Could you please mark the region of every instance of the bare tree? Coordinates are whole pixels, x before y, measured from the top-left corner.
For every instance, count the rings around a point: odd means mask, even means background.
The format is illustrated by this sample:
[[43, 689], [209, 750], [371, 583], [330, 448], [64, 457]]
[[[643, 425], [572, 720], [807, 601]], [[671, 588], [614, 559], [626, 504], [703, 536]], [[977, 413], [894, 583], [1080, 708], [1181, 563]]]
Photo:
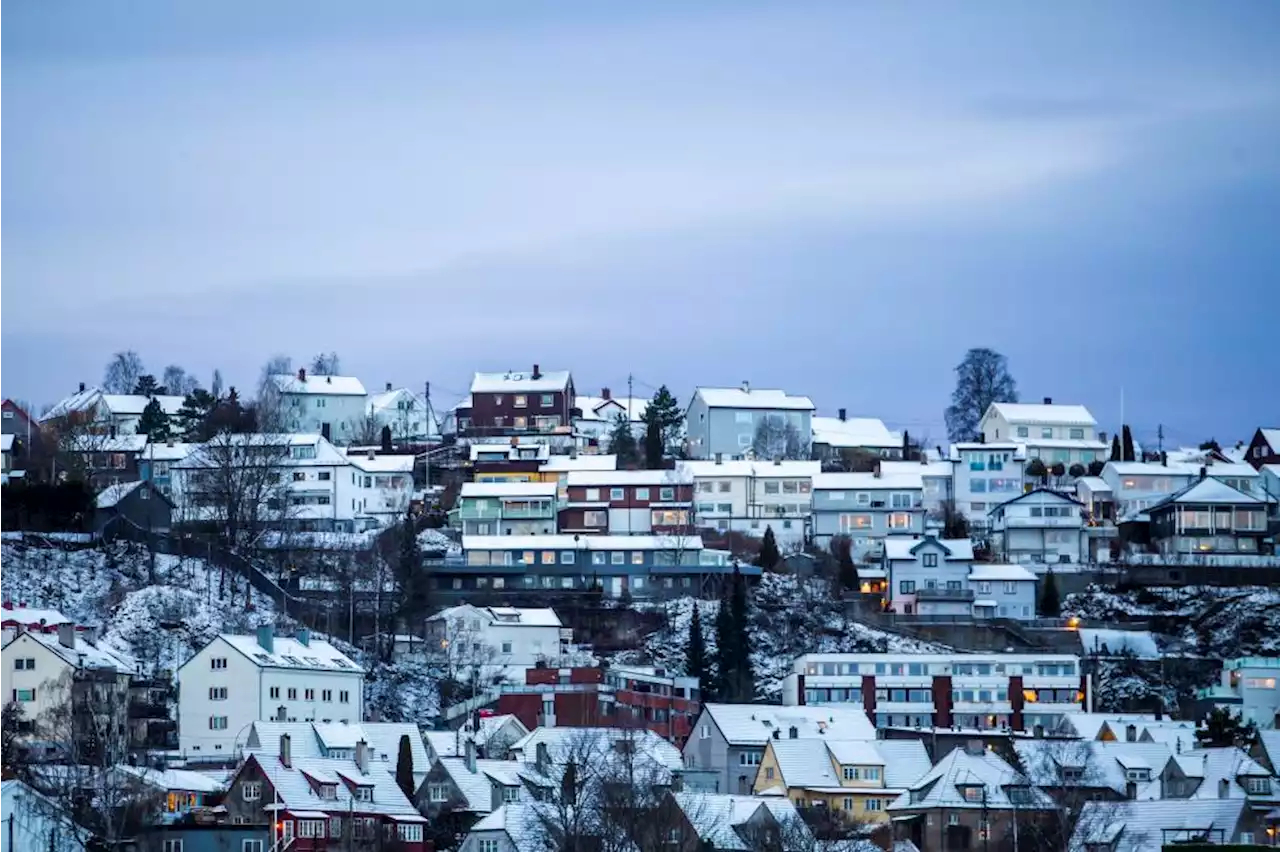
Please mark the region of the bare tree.
[[752, 443], [752, 451], [757, 459], [767, 460], [778, 459], [798, 459], [807, 458], [810, 449], [804, 444], [800, 431], [793, 422], [780, 415], [765, 415], [758, 419]]
[[216, 528], [224, 544], [231, 549], [246, 549], [252, 547], [266, 530], [282, 528], [292, 512], [290, 487], [286, 479], [293, 448], [287, 436], [271, 434], [236, 434], [224, 433], [197, 447], [175, 467], [175, 498], [189, 513], [187, 520], [209, 524]]
[[313, 357], [309, 368], [312, 374], [319, 376], [329, 376], [340, 375], [341, 369], [341, 364], [339, 356], [336, 352], [332, 351], [328, 353], [320, 353]]
[[1029, 741], [1016, 751], [1025, 776], [1051, 796], [1055, 807], [1048, 811], [1040, 807], [1020, 809], [1015, 801], [1013, 820], [1021, 842], [1045, 849], [1066, 849], [1072, 836], [1082, 828], [1101, 828], [1117, 818], [1118, 800], [1129, 791], [1115, 789], [1115, 783], [1102, 768], [1102, 761], [1115, 757], [1096, 754], [1097, 744], [1092, 741], [1047, 739]]
[[134, 350], [124, 350], [114, 354], [105, 369], [102, 388], [106, 393], [117, 394], [131, 394], [145, 370], [143, 363], [139, 355]]
[[195, 391], [199, 386], [198, 380], [179, 365], [172, 364], [165, 367], [162, 376], [162, 383], [169, 395], [185, 396]]

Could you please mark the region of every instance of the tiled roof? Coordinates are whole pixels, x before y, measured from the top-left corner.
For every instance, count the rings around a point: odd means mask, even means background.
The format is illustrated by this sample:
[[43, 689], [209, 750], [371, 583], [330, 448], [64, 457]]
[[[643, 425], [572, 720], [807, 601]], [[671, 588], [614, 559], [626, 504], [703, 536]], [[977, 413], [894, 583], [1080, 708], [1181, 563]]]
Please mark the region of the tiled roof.
[[[368, 773], [361, 773], [354, 760], [292, 756], [290, 768], [283, 765], [275, 749], [249, 750], [246, 755], [257, 762], [287, 808], [294, 811], [301, 810], [344, 814], [350, 812], [412, 818], [411, 821], [424, 821], [415, 808], [396, 784], [393, 769], [371, 766]], [[308, 774], [315, 778], [339, 777], [360, 786], [373, 786], [373, 802], [354, 800], [346, 783], [336, 783], [336, 799], [323, 799], [313, 790], [307, 779]]]
[[906, 789], [932, 770], [932, 765], [923, 743], [920, 739], [904, 739], [902, 740], [876, 740], [875, 747], [885, 761], [884, 780], [885, 787], [891, 789]]

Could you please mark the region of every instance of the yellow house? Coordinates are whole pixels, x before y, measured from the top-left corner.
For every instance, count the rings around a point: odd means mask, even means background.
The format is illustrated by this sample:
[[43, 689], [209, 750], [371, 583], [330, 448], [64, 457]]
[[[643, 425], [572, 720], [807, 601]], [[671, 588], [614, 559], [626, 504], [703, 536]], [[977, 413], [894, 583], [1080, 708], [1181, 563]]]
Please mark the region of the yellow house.
[[758, 769], [754, 787], [755, 795], [784, 795], [799, 807], [825, 808], [851, 821], [880, 822], [888, 820], [887, 806], [911, 784], [931, 770], [931, 763], [920, 740], [829, 740], [817, 739], [776, 739], [769, 742]]

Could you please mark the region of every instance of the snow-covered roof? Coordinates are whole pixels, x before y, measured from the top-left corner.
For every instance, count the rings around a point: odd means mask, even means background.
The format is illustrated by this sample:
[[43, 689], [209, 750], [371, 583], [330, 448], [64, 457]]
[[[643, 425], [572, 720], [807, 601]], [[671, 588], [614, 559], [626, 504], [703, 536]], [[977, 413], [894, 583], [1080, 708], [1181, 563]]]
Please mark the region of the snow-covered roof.
[[1110, 493], [1113, 489], [1099, 476], [1085, 476], [1077, 480], [1077, 488], [1085, 488], [1091, 493], [1097, 494], [1102, 493]]
[[86, 434], [78, 436], [71, 442], [71, 448], [78, 452], [127, 453], [141, 453], [147, 445], [147, 436], [135, 434], [114, 436]]
[[359, 453], [347, 452], [346, 456], [353, 466], [364, 472], [373, 474], [400, 473], [412, 473], [415, 461], [415, 456], [406, 454], [400, 455], [394, 454], [376, 455], [371, 459], [367, 453]]
[[[217, 467], [226, 464], [228, 459], [246, 462], [257, 458], [265, 466], [330, 466], [351, 464], [351, 459], [318, 433], [244, 433], [219, 435], [207, 443], [194, 445], [186, 457], [176, 462], [175, 467], [185, 469]], [[314, 457], [307, 458], [295, 457], [294, 448], [315, 447]]]
[[1084, 405], [1008, 403], [992, 403], [991, 410], [998, 412], [1009, 424], [1028, 425], [1053, 425], [1094, 426], [1097, 422]]
[[1131, 631], [1114, 629], [1080, 628], [1078, 632], [1083, 652], [1087, 655], [1105, 655], [1134, 654], [1138, 659], [1151, 660], [1158, 660], [1162, 657], [1159, 648], [1152, 633], [1148, 631]]
[[4, 828], [0, 832], [0, 852], [26, 852], [51, 848], [51, 838], [60, 837], [63, 844], [56, 846], [58, 850], [76, 850], [89, 848], [92, 833], [74, 822], [66, 809], [54, 800], [39, 792], [24, 782], [16, 779], [0, 781], [0, 821]]
[[906, 536], [887, 536], [883, 543], [885, 557], [890, 560], [915, 560], [919, 550], [931, 545], [940, 546], [944, 551], [944, 561], [972, 561], [974, 557], [973, 546], [971, 539], [937, 539], [931, 536], [922, 537]]
[[798, 738], [824, 737], [830, 739], [875, 740], [875, 729], [861, 708], [827, 706], [821, 707], [707, 703], [703, 706], [702, 717], [710, 717], [730, 745], [763, 745], [772, 740], [773, 732], [780, 731], [780, 738], [789, 739], [789, 729], [795, 726]]
[[318, 395], [366, 396], [366, 390], [358, 378], [346, 376], [323, 376], [307, 374], [302, 378], [297, 374], [277, 374], [269, 377], [278, 392], [285, 394]]
[[[889, 810], [909, 810], [938, 808], [971, 809], [1009, 809], [1016, 807], [1009, 799], [1007, 788], [1011, 786], [1026, 786], [1030, 800], [1016, 804], [1020, 810], [1053, 808], [1053, 801], [1037, 787], [1028, 786], [1028, 780], [1010, 764], [991, 751], [985, 750], [980, 754], [972, 754], [958, 746], [942, 759], [924, 776], [909, 786], [909, 792], [904, 793], [889, 806]], [[976, 800], [966, 799], [961, 789], [968, 786], [981, 787], [986, 794]]]
[[495, 462], [501, 459], [510, 461], [533, 460], [541, 462], [549, 459], [551, 455], [549, 445], [545, 443], [479, 443], [470, 445], [469, 452], [469, 457], [472, 462], [483, 461]]
[[631, 741], [633, 753], [652, 762], [654, 766], [678, 773], [683, 769], [683, 759], [680, 750], [656, 733], [645, 729], [629, 729], [605, 727], [539, 727], [510, 745], [509, 749], [516, 758], [528, 764], [535, 763], [539, 744], [546, 744], [549, 761], [554, 765], [564, 764], [569, 758], [579, 759], [589, 755], [594, 762], [607, 762], [621, 755], [615, 744], [621, 741]]
[[1208, 478], [1195, 482], [1148, 508], [1148, 513], [1161, 507], [1174, 504], [1220, 504], [1224, 505], [1261, 504], [1266, 501], [1262, 498], [1239, 490], [1216, 479]]
[[141, 459], [152, 461], [176, 461], [185, 458], [197, 444], [178, 442], [174, 442], [155, 442], [147, 443], [141, 452]]
[[532, 372], [509, 371], [505, 372], [478, 372], [474, 374], [470, 390], [471, 394], [487, 393], [553, 392], [566, 390], [571, 381], [571, 374], [568, 370], [539, 372], [537, 379]]
[[363, 669], [326, 640], [311, 638], [306, 645], [294, 638], [278, 636], [272, 638], [272, 651], [268, 651], [260, 645], [256, 635], [220, 634], [218, 638], [234, 648], [260, 667], [327, 671], [347, 673], [359, 676], [363, 674]]
[[[1158, 777], [1173, 756], [1172, 750], [1166, 744], [1145, 742], [1103, 742], [1092, 740], [1016, 739], [1013, 744], [1021, 765], [1032, 783], [1045, 787], [1063, 786], [1094, 789], [1109, 788], [1124, 797], [1128, 784], [1127, 769], [1148, 769], [1150, 778], [1146, 782], [1138, 781], [1137, 798], [1160, 798], [1160, 784]], [[1079, 770], [1077, 777], [1063, 777], [1063, 768]]]
[[612, 396], [607, 399], [603, 397], [589, 396], [579, 394], [575, 396], [574, 407], [581, 410], [581, 420], [598, 420], [610, 422], [616, 418], [618, 414], [626, 414], [631, 423], [643, 420], [650, 400], [646, 398], [626, 397], [616, 397]]
[[875, 741], [875, 747], [885, 762], [883, 779], [885, 788], [899, 790], [907, 788], [931, 771], [932, 765], [922, 739], [888, 739]]
[[479, 498], [520, 499], [536, 497], [556, 498], [558, 485], [554, 482], [468, 482], [461, 485], [460, 498]]
[[146, 767], [120, 765], [115, 769], [129, 774], [149, 785], [168, 791], [177, 791], [207, 793], [218, 793], [225, 789], [225, 785], [213, 777], [200, 772], [180, 769], [167, 769], [163, 770]]
[[[746, 852], [759, 848], [758, 843], [752, 843], [750, 834], [746, 832], [739, 833], [738, 828], [749, 824], [762, 807], [781, 825], [808, 833], [793, 803], [785, 797], [758, 797], [742, 795], [681, 792], [674, 794], [674, 799], [702, 841], [710, 848], [727, 852]], [[783, 836], [783, 851], [790, 852], [797, 848], [810, 848], [813, 839], [798, 839], [794, 848], [789, 842], [790, 836]]]
[[73, 648], [63, 645], [56, 634], [38, 633], [26, 633], [14, 640], [19, 642], [24, 636], [43, 645], [71, 665], [91, 669], [113, 669], [119, 672], [137, 672], [137, 663], [126, 654], [102, 641], [95, 645], [80, 635], [75, 635]]
[[872, 473], [820, 473], [813, 476], [813, 490], [923, 490], [923, 480], [920, 473], [906, 473], [878, 476]]
[[1174, 754], [1173, 758], [1186, 777], [1203, 779], [1191, 796], [1195, 800], [1227, 798], [1244, 799], [1249, 795], [1241, 780], [1247, 777], [1270, 777], [1274, 774], [1253, 759], [1243, 750], [1235, 747], [1192, 748]]
[[101, 400], [103, 393], [100, 387], [91, 387], [69, 395], [53, 405], [40, 419], [44, 421], [65, 416], [71, 413], [84, 411], [98, 404]]
[[[362, 773], [353, 759], [340, 759], [300, 756], [294, 751], [290, 767], [283, 766], [276, 748], [248, 751], [248, 758], [256, 762], [280, 798], [281, 803], [291, 811], [310, 811], [344, 815], [354, 810], [361, 813], [391, 816], [399, 821], [425, 822], [414, 806], [396, 784], [393, 769], [370, 765], [368, 773]], [[308, 776], [334, 783], [336, 798], [322, 799], [313, 789]], [[372, 787], [372, 801], [355, 799], [346, 781], [360, 787]]]
[[780, 389], [732, 388], [718, 388], [700, 387], [695, 390], [695, 396], [701, 397], [707, 408], [753, 409], [812, 411], [816, 408], [808, 396], [793, 396]]
[[813, 416], [812, 421], [813, 443], [826, 445], [835, 448], [901, 448], [903, 441], [901, 433], [890, 431], [881, 419], [874, 418], [849, 418], [842, 420], [836, 417], [825, 417]]
[[69, 624], [74, 622], [59, 611], [54, 609], [17, 606], [12, 607], [6, 606], [0, 610], [0, 624], [8, 625], [12, 624], [17, 625], [51, 628], [61, 624]]
[[1264, 427], [1259, 430], [1267, 443], [1275, 452], [1280, 452], [1280, 428], [1276, 428]]
[[1027, 438], [1026, 440], [1029, 445], [1039, 448], [1064, 449], [1105, 450], [1108, 445], [1098, 440], [1061, 438]]
[[165, 414], [169, 416], [175, 416], [183, 405], [184, 397], [176, 395], [161, 395], [151, 396], [131, 394], [127, 395], [103, 394], [101, 403], [115, 415], [142, 415], [145, 409], [152, 399], [157, 400]]
[[553, 455], [542, 462], [538, 468], [543, 472], [600, 471], [617, 470], [617, 456], [613, 454], [580, 454], [576, 456], [562, 455]]
[[4, 434], [0, 436], [0, 451], [7, 452], [13, 451], [12, 450], [15, 438], [14, 434]]
[[577, 537], [565, 534], [550, 534], [546, 535], [469, 535], [462, 536], [463, 550], [576, 550], [599, 551], [637, 550], [701, 550], [703, 545], [700, 536], [648, 535], [622, 536], [586, 535]]
[[768, 461], [758, 460], [723, 460], [718, 463], [713, 460], [691, 460], [677, 462], [677, 469], [696, 478], [743, 477], [769, 478], [773, 477], [790, 478], [813, 477], [821, 472], [821, 461], [793, 460]]
[[1117, 714], [1082, 712], [1064, 714], [1060, 728], [1065, 733], [1073, 732], [1083, 740], [1096, 740], [1104, 727], [1110, 725], [1119, 725], [1123, 736], [1123, 726], [1130, 723], [1140, 726], [1144, 723], [1155, 722], [1154, 714]]
[[595, 487], [654, 486], [688, 484], [692, 482], [692, 476], [686, 471], [657, 469], [659, 470], [582, 470], [570, 471], [566, 478], [566, 485], [570, 487], [579, 486]]
[[1036, 576], [1023, 566], [1012, 564], [976, 563], [971, 568], [969, 579], [972, 582], [1036, 581]]
[[899, 461], [888, 460], [879, 462], [879, 468], [882, 476], [919, 474], [923, 477], [944, 478], [949, 478], [953, 476], [953, 465], [950, 460], [920, 461]]
[[361, 739], [371, 748], [371, 762], [395, 766], [398, 760], [401, 737], [408, 735], [414, 772], [425, 772], [430, 764], [421, 733], [415, 723], [371, 722], [349, 723], [336, 722], [326, 723], [311, 723], [315, 736], [326, 751], [336, 749], [353, 750]]
[[948, 454], [951, 461], [959, 461], [961, 452], [972, 451], [1009, 451], [1013, 453], [1015, 460], [1025, 460], [1026, 444], [1011, 441], [997, 442], [958, 442], [950, 445]]
[[492, 785], [496, 783], [502, 786], [519, 786], [519, 774], [524, 765], [518, 761], [510, 760], [476, 759], [474, 772], [468, 770], [465, 756], [443, 756], [438, 759], [440, 765], [457, 787], [467, 804], [465, 810], [480, 814], [489, 814], [492, 809]]
[[120, 483], [109, 486], [97, 495], [95, 501], [96, 507], [100, 509], [113, 508], [125, 497], [144, 483], [140, 480], [136, 481]]
[[1069, 848], [1073, 852], [1082, 852], [1090, 844], [1109, 844], [1113, 852], [1161, 852], [1169, 842], [1190, 840], [1189, 830], [1207, 832], [1205, 839], [1212, 843], [1221, 842], [1211, 830], [1222, 830], [1225, 843], [1233, 841], [1246, 804], [1242, 799], [1205, 801], [1201, 800], [1167, 799], [1111, 802], [1095, 801], [1086, 802], [1077, 821]]
[[553, 608], [479, 607], [466, 604], [460, 604], [440, 611], [431, 616], [428, 621], [445, 621], [476, 616], [486, 620], [491, 624], [498, 624], [515, 627], [562, 627], [562, 621]]

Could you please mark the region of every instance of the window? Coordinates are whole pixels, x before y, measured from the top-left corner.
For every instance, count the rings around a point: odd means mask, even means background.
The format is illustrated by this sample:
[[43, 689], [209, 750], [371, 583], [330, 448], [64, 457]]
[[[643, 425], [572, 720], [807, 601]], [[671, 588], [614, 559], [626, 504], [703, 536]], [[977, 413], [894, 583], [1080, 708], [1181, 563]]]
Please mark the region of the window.
[[209, 730], [226, 730], [228, 725], [228, 720], [226, 716], [211, 716], [209, 719]]
[[211, 669], [217, 670], [220, 669], [225, 669], [227, 666], [227, 658], [211, 658]]
[[35, 702], [36, 690], [34, 689], [14, 689], [13, 694], [16, 701], [23, 702]]
[[305, 481], [306, 479], [306, 475], [305, 471], [295, 471], [292, 475], [292, 481], [296, 482]]
[[241, 852], [264, 852], [263, 841], [259, 839], [244, 839], [242, 842], [242, 847]]
[[715, 484], [713, 481], [707, 480], [697, 482], [697, 491], [700, 493], [709, 493], [713, 492]]
[[1071, 428], [1069, 431], [1069, 438], [1073, 440], [1084, 440], [1084, 428]]
[[914, 581], [902, 580], [900, 583], [900, 594], [911, 594], [915, 592], [916, 585]]
[[307, 701], [314, 701], [314, 688], [308, 688], [304, 690], [304, 699]]
[[970, 785], [961, 788], [964, 800], [968, 802], [979, 802], [983, 801], [983, 794], [984, 788], [980, 786]]
[[860, 774], [858, 767], [850, 766], [843, 766], [843, 776], [844, 780], [859, 780]]
[[339, 691], [339, 703], [349, 703], [349, 692], [345, 690]]
[[650, 498], [650, 489], [646, 487], [639, 487], [635, 489], [635, 499], [639, 501], [648, 501]]
[[246, 802], [258, 801], [261, 797], [261, 782], [254, 781], [242, 783], [242, 800]]
[[911, 526], [911, 516], [906, 513], [895, 512], [888, 515], [888, 529], [909, 529]]
[[330, 481], [332, 475], [330, 471], [318, 471], [318, 477], [319, 481]]
[[495, 839], [483, 839], [479, 841], [478, 852], [499, 852], [499, 841]]
[[297, 692], [296, 688], [289, 688], [287, 691], [287, 699], [292, 701], [297, 699]]
[[571, 577], [562, 577], [561, 580], [561, 588], [566, 589], [570, 589], [574, 588], [574, 579]]
[[508, 803], [520, 801], [520, 787], [503, 787], [503, 801]]
[[625, 489], [620, 487], [610, 488], [610, 500], [621, 500], [625, 499]]
[[631, 565], [644, 565], [644, 555], [642, 551], [633, 551], [631, 554]]
[[1245, 780], [1245, 786], [1247, 793], [1259, 795], [1269, 795], [1271, 791], [1271, 786], [1270, 779], [1266, 777], [1247, 777]]
[[373, 802], [373, 788], [370, 786], [357, 786], [356, 791], [355, 800], [363, 802]]
[[15, 670], [34, 670], [35, 666], [35, 662], [34, 658], [19, 658], [15, 660]]
[[327, 702], [332, 702], [332, 690], [326, 689], [322, 691], [322, 701]]
[[513, 419], [513, 428], [518, 429], [523, 429], [527, 428], [527, 418], [522, 416], [515, 416]]
[[397, 835], [400, 840], [406, 842], [421, 842], [423, 838], [423, 825], [420, 823], [402, 823], [397, 825]]
[[563, 565], [570, 565], [574, 564], [575, 560], [573, 551], [561, 551], [559, 555], [559, 562]]
[[209, 700], [214, 701], [227, 700], [227, 687], [209, 687]]
[[588, 488], [585, 492], [585, 499], [589, 502], [598, 502], [600, 499], [600, 488]]
[[890, 504], [892, 508], [911, 508], [913, 500], [911, 493], [892, 493]]
[[722, 480], [717, 482], [718, 491], [721, 493], [728, 493], [731, 489], [731, 482]]
[[1003, 588], [1004, 594], [1015, 594], [1017, 590], [1017, 584], [1013, 581], [1004, 581]]
[[732, 503], [720, 503], [716, 505], [716, 512], [723, 514], [728, 514], [732, 512]]
[[515, 395], [513, 398], [513, 405], [517, 408], [523, 408], [527, 407], [527, 396], [523, 395]]
[[614, 565], [621, 565], [625, 563], [625, 553], [620, 551], [615, 551], [610, 554], [610, 562]]
[[540, 406], [544, 408], [549, 408], [553, 406], [554, 402], [553, 395], [549, 394], [542, 394], [540, 400]]
[[552, 565], [556, 564], [556, 555], [554, 551], [541, 551], [541, 563], [545, 565]]
[[164, 841], [164, 852], [183, 852], [183, 840], [175, 838], [166, 838]]
[[923, 554], [923, 567], [930, 568], [936, 568], [938, 563], [938, 554], [928, 553], [930, 554]]
[[298, 820], [298, 836], [302, 838], [324, 838], [325, 820], [306, 819], [308, 820]]
[[605, 526], [607, 522], [607, 516], [605, 512], [601, 511], [586, 511], [583, 516], [584, 522], [584, 526]]
[[744, 766], [757, 766], [760, 764], [763, 754], [762, 752], [754, 751], [744, 751], [740, 753], [739, 765]]
[[439, 784], [433, 784], [429, 786], [429, 801], [436, 803], [446, 802], [448, 799], [448, 789], [447, 785]]
[[1041, 438], [1047, 439], [1051, 439], [1053, 436], [1053, 429], [1050, 427], [1043, 427], [1041, 430]]

